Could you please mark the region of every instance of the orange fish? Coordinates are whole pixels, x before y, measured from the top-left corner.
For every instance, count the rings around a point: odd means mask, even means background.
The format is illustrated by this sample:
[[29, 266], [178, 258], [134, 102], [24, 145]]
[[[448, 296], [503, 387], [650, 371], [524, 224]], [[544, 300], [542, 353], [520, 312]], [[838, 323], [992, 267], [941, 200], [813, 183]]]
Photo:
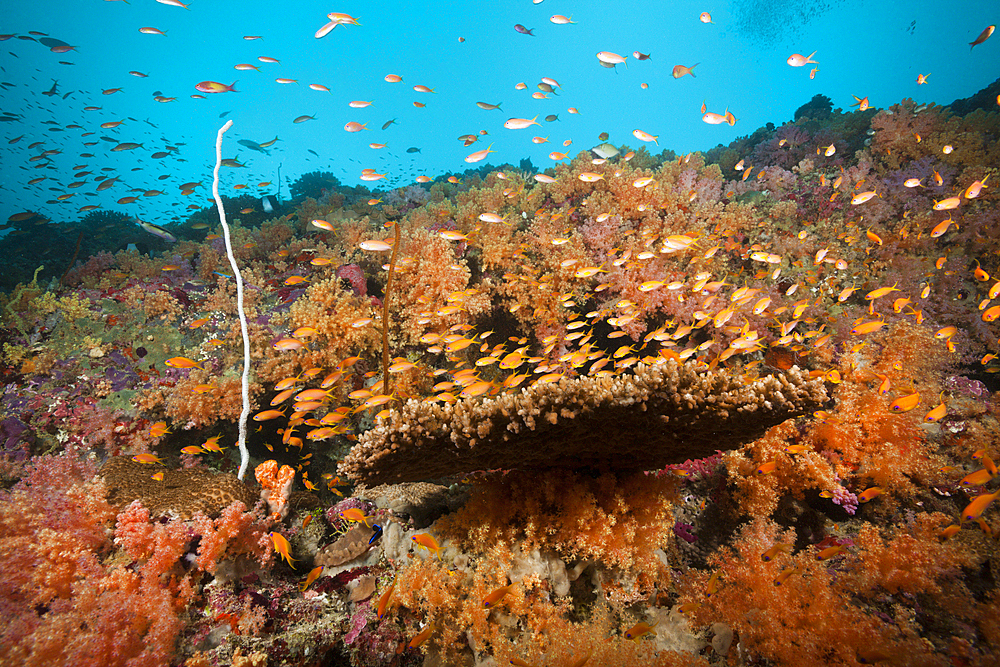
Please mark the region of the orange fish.
[[201, 446], [205, 451], [209, 451], [221, 454], [225, 449], [218, 445], [218, 440], [223, 436], [219, 435], [208, 439], [204, 444], [203, 442]]
[[986, 469], [993, 475], [997, 475], [998, 471], [997, 467], [992, 460], [990, 456], [984, 454], [982, 458], [983, 464]]
[[508, 129], [524, 129], [533, 125], [541, 125], [537, 121], [537, 114], [533, 119], [511, 118], [504, 123], [504, 127]]
[[195, 87], [199, 92], [210, 93], [239, 92], [234, 88], [235, 83], [228, 85], [212, 81], [203, 81], [195, 85]]
[[384, 615], [387, 609], [388, 604], [393, 593], [395, 585], [395, 580], [394, 582], [383, 592], [379, 598], [377, 606], [377, 618], [381, 619]]
[[706, 590], [706, 595], [709, 597], [715, 594], [719, 589], [719, 580], [721, 575], [721, 571], [716, 570], [712, 575], [707, 583]]
[[993, 501], [1000, 497], [1000, 490], [990, 494], [986, 494], [978, 496], [963, 510], [961, 521], [974, 521], [980, 518], [982, 514], [990, 505]]
[[414, 542], [432, 552], [440, 559], [440, 552], [441, 548], [438, 543], [430, 533], [420, 533], [410, 537]]
[[819, 63], [811, 59], [817, 53], [814, 51], [807, 56], [803, 56], [797, 53], [794, 53], [786, 60], [787, 64], [793, 67], [801, 67], [807, 64], [817, 64]]
[[859, 493], [858, 498], [859, 502], [864, 503], [868, 502], [878, 496], [882, 494], [882, 489], [879, 487], [870, 487], [860, 494]]
[[930, 234], [931, 238], [937, 238], [945, 234], [953, 224], [958, 231], [959, 227], [958, 225], [951, 217], [941, 222], [933, 228]]
[[484, 608], [491, 608], [500, 602], [511, 590], [515, 585], [512, 583], [506, 586], [498, 588], [494, 590], [484, 597], [483, 604]]
[[817, 560], [821, 561], [826, 560], [840, 553], [844, 550], [844, 546], [834, 546], [824, 549], [817, 553]]
[[167, 359], [164, 363], [169, 367], [181, 369], [198, 368], [204, 370], [202, 366], [197, 362], [186, 357], [179, 356]]
[[961, 202], [961, 198], [957, 196], [938, 201], [936, 201], [932, 207], [933, 210], [951, 210], [957, 208]]
[[986, 41], [993, 33], [995, 29], [995, 25], [990, 25], [986, 27], [974, 41], [970, 43], [970, 51], [976, 46]]
[[659, 621], [658, 619], [654, 624], [650, 625], [648, 623], [640, 621], [631, 628], [625, 632], [625, 638], [630, 640], [637, 641], [646, 635], [653, 633], [653, 629], [658, 625]]
[[859, 324], [850, 330], [851, 335], [863, 335], [877, 331], [888, 323], [883, 320], [879, 320], [875, 321], [871, 321]]
[[493, 144], [490, 144], [486, 149], [472, 153], [465, 158], [465, 161], [469, 163], [474, 163], [479, 162], [483, 160], [487, 157], [490, 152], [497, 152], [491, 150]]
[[943, 400], [942, 400], [940, 404], [931, 410], [926, 414], [924, 419], [925, 423], [933, 423], [938, 421], [946, 415], [947, 411], [947, 407]]
[[363, 522], [366, 526], [370, 527], [368, 520], [369, 517], [364, 514], [364, 512], [357, 508], [351, 508], [340, 512], [339, 511], [339, 516], [347, 521], [359, 523]]
[[150, 432], [151, 437], [158, 438], [171, 433], [173, 433], [167, 429], [166, 421], [155, 422], [151, 427]]
[[988, 178], [988, 176], [979, 181], [975, 181], [965, 190], [964, 195], [967, 199], [977, 198], [985, 186], [985, 183]]
[[866, 202], [870, 200], [875, 196], [879, 196], [875, 190], [860, 193], [854, 196], [851, 201], [851, 205], [859, 205]]
[[865, 298], [868, 300], [872, 300], [877, 299], [890, 293], [895, 291], [896, 292], [901, 291], [897, 289], [898, 281], [891, 287], [885, 287], [879, 288], [868, 293]]
[[293, 561], [295, 560], [290, 555], [290, 545], [286, 538], [277, 532], [271, 532], [270, 535], [275, 549], [286, 562], [294, 569]]
[[771, 461], [763, 464], [756, 469], [755, 473], [758, 475], [764, 475], [769, 474], [775, 470], [776, 466], [776, 461]]
[[300, 591], [305, 591], [313, 583], [317, 580], [322, 573], [324, 566], [317, 566], [310, 571], [305, 580], [299, 586]]
[[408, 645], [409, 648], [414, 648], [418, 647], [426, 641], [430, 636], [433, 630], [433, 622], [429, 622], [424, 627], [417, 635], [415, 635]]
[[253, 419], [256, 421], [264, 421], [273, 419], [285, 416], [285, 410], [284, 409], [280, 410], [271, 410], [263, 411], [254, 415]]
[[145, 454], [140, 454], [133, 457], [132, 460], [139, 463], [146, 464], [163, 463], [162, 459], [159, 458], [152, 454], [144, 453]]
[[681, 65], [675, 65], [672, 70], [672, 74], [673, 78], [677, 79], [689, 74], [692, 78], [696, 78], [692, 70], [701, 63], [697, 63], [689, 67]]
[[989, 482], [989, 481], [993, 476], [988, 469], [983, 468], [964, 477], [959, 483], [962, 486], [981, 486]]
[[782, 585], [792, 575], [800, 572], [799, 568], [789, 567], [783, 570], [774, 581], [774, 585], [778, 586]]
[[762, 559], [766, 562], [770, 561], [779, 553], [786, 553], [791, 554], [793, 549], [793, 545], [783, 543], [779, 543], [774, 545], [762, 554]]
[[907, 412], [915, 408], [920, 403], [919, 393], [915, 392], [914, 393], [898, 398], [890, 404], [889, 409], [893, 412], [900, 413]]
[[952, 537], [960, 531], [961, 527], [955, 524], [952, 524], [941, 531], [938, 535], [939, 539], [946, 540]]

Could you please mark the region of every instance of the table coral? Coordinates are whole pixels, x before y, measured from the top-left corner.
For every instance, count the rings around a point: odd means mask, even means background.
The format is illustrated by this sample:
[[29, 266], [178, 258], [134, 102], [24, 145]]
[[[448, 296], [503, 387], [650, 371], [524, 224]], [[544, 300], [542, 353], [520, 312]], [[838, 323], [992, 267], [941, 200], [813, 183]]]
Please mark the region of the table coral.
[[517, 394], [500, 394], [496, 398], [468, 399], [445, 406], [411, 400], [363, 435], [341, 465], [341, 472], [364, 482], [414, 481], [493, 468], [543, 469], [565, 467], [628, 470], [650, 469], [705, 456], [745, 441], [769, 425], [818, 407], [827, 399], [822, 384], [795, 371], [745, 384], [727, 372], [697, 372], [693, 367], [672, 362], [636, 368], [635, 374], [604, 378], [583, 378], [536, 385]]

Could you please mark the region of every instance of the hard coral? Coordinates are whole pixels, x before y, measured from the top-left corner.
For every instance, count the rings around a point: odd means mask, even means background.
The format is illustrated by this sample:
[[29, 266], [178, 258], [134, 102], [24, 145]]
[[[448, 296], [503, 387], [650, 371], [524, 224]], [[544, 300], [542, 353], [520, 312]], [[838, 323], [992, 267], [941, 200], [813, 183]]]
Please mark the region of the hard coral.
[[556, 383], [537, 384], [518, 393], [501, 394], [495, 398], [467, 399], [445, 406], [412, 400], [359, 438], [359, 442], [341, 464], [341, 472], [354, 479], [372, 483], [425, 480], [448, 475], [497, 468], [540, 469], [567, 467], [629, 471], [653, 469], [710, 455], [748, 441], [772, 425], [820, 406], [827, 399], [821, 381], [810, 380], [796, 370], [747, 383], [727, 371], [697, 372], [693, 366], [668, 362], [652, 366], [638, 365], [634, 375], [600, 378], [561, 379]]
[[[98, 473], [104, 478], [108, 491], [108, 502], [117, 507], [121, 508], [138, 499], [153, 514], [173, 514], [183, 518], [191, 518], [198, 510], [209, 516], [215, 516], [235, 501], [240, 501], [247, 507], [253, 507], [257, 500], [257, 495], [234, 475], [197, 469], [174, 470], [158, 464], [151, 465], [138, 463], [126, 456], [118, 456], [108, 460]], [[153, 480], [152, 475], [163, 472], [162, 480]]]
[[336, 567], [351, 561], [365, 553], [369, 550], [370, 546], [369, 542], [374, 533], [372, 529], [363, 523], [358, 523], [346, 532], [340, 539], [320, 550], [315, 559], [315, 565]]

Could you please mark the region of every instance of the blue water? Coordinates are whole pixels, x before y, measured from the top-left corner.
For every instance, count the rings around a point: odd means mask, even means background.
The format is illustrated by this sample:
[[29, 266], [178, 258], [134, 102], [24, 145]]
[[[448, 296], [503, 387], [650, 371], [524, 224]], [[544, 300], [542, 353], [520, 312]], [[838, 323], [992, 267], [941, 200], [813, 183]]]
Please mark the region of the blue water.
[[[849, 108], [857, 95], [882, 108], [909, 96], [920, 102], [947, 103], [980, 90], [1000, 75], [1000, 36], [970, 50], [969, 45], [987, 25], [1000, 23], [1000, 5], [994, 1], [951, 2], [946, 9], [932, 2], [584, 2], [347, 2], [337, 3], [192, 0], [189, 10], [149, 0], [19, 3], [6, 8], [0, 34], [23, 36], [35, 30], [77, 47], [68, 53], [54, 53], [40, 43], [14, 37], [0, 43], [0, 111], [20, 115], [17, 121], [0, 123], [0, 222], [24, 210], [38, 211], [57, 222], [79, 220], [83, 205], [102, 205], [161, 225], [184, 218], [188, 204], [208, 204], [216, 133], [226, 120], [233, 120], [222, 154], [249, 166], [223, 170], [223, 195], [241, 194], [231, 186], [245, 182], [247, 192], [276, 193], [280, 165], [283, 197], [288, 198], [288, 181], [313, 170], [330, 171], [346, 185], [359, 185], [364, 167], [388, 175], [376, 187], [399, 186], [484, 164], [518, 163], [526, 157], [541, 170], [553, 165], [549, 152], [575, 153], [596, 146], [600, 132], [609, 132], [611, 144], [638, 147], [635, 128], [658, 136], [658, 146], [682, 153], [723, 145], [769, 122], [780, 125], [817, 92], [831, 97], [835, 107]], [[313, 37], [331, 11], [351, 14], [361, 25], [341, 25], [320, 40]], [[193, 99], [197, 82], [236, 83], [237, 90]], [[733, 126], [702, 123], [700, 105], [713, 112], [731, 111], [739, 121]], [[594, 55], [601, 50], [627, 55], [627, 67], [602, 68]], [[542, 76], [559, 81], [558, 97], [531, 99]], [[816, 51], [817, 66], [794, 68], [785, 63], [790, 54]], [[94, 175], [117, 175], [122, 181], [105, 193], [96, 193]], [[278, 137], [267, 156], [236, 144], [242, 138], [262, 143]], [[116, 154], [102, 137], [143, 144], [144, 148]], [[535, 118], [542, 124], [522, 130], [504, 129], [507, 118]], [[463, 158], [492, 144], [489, 161], [469, 166]], [[117, 199], [160, 189], [164, 194], [119, 206]], [[185, 198], [176, 186], [198, 180], [207, 187]], [[695, 65], [694, 77], [672, 78], [673, 65]], [[342, 129], [349, 120], [367, 124], [368, 131], [349, 133]], [[467, 149], [456, 137], [488, 132]], [[548, 19], [555, 14], [570, 16], [575, 24], [557, 26]], [[179, 149], [164, 159], [149, 157], [169, 144]], [[502, 111], [477, 109], [478, 102], [502, 103]], [[375, 101], [368, 109], [349, 108], [352, 100]], [[256, 64], [261, 71], [235, 71], [236, 63]], [[59, 150], [45, 161], [28, 161], [46, 150]], [[101, 122], [127, 121], [115, 129], [100, 129]], [[146, 26], [164, 31], [166, 36], [139, 33]], [[161, 103], [152, 98], [156, 91], [177, 101]], [[310, 90], [309, 83], [325, 84], [331, 93]], [[400, 84], [383, 81], [389, 73], [404, 77]], [[930, 74], [928, 85], [916, 85], [917, 74]], [[516, 32], [515, 23], [533, 30], [533, 37]], [[259, 63], [258, 56], [278, 58], [281, 64]], [[414, 92], [414, 85], [428, 85], [435, 93]], [[45, 96], [55, 79], [59, 95]], [[535, 136], [548, 137], [549, 144], [532, 144]], [[67, 202], [46, 203], [73, 191]], [[87, 184], [71, 190], [66, 186], [81, 179]], [[298, 83], [278, 84], [277, 77], [295, 79]], [[707, 10], [715, 23], [698, 21]], [[633, 51], [652, 55], [636, 62]], [[316, 119], [293, 124], [303, 114]]]

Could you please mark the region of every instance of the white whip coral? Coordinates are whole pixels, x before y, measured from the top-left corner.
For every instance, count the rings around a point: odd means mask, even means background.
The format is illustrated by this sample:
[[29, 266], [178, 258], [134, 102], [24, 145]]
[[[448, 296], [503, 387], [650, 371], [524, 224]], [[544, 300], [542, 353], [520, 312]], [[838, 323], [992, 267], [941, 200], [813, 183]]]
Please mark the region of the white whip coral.
[[223, 135], [232, 125], [231, 119], [218, 131], [216, 146], [216, 161], [214, 170], [213, 195], [218, 209], [220, 221], [223, 228], [227, 255], [235, 276], [237, 285], [237, 309], [240, 320], [244, 351], [241, 389], [242, 393], [243, 405], [239, 421], [239, 430], [238, 445], [241, 456], [238, 478], [243, 481], [249, 462], [249, 455], [246, 445], [246, 422], [250, 411], [249, 392], [250, 344], [248, 333], [248, 327], [243, 307], [244, 290], [242, 277], [233, 253], [230, 234], [218, 188], [219, 182], [219, 172], [221, 165], [221, 151]]

